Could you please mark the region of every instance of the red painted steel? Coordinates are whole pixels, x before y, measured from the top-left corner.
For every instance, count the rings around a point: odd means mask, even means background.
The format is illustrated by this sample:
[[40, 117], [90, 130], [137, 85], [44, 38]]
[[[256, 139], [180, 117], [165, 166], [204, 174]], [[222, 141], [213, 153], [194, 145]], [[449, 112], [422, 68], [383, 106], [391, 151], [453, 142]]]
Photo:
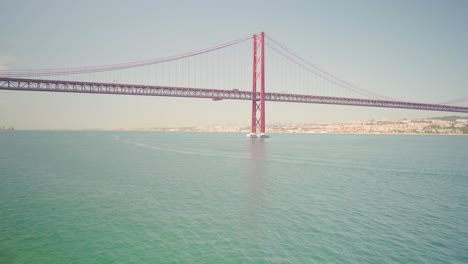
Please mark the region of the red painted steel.
[[261, 37], [261, 65], [260, 78], [261, 82], [260, 101], [261, 120], [260, 123], [261, 129], [260, 133], [265, 133], [265, 50], [264, 39], [265, 35], [262, 31], [260, 35]]
[[256, 114], [257, 110], [256, 95], [256, 89], [257, 77], [256, 79], [257, 73], [257, 36], [255, 33], [253, 36], [253, 64], [252, 85], [252, 100], [251, 105], [252, 103], [251, 124], [251, 134], [256, 133], [256, 127], [257, 121]]
[[[263, 31], [258, 35], [253, 35], [253, 65], [252, 98], [252, 117], [251, 134], [257, 133], [257, 126], [260, 126], [260, 133], [265, 133], [265, 65], [264, 61], [265, 57], [265, 47], [264, 43], [265, 35]], [[257, 94], [257, 85], [258, 81], [260, 86], [260, 93], [258, 98]]]

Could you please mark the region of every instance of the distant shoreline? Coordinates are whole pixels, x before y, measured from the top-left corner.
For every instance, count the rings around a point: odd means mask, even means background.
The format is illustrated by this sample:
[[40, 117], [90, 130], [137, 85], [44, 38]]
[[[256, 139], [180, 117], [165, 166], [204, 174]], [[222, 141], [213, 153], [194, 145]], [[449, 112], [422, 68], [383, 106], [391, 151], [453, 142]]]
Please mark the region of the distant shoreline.
[[[176, 133], [235, 133], [240, 134], [251, 133], [248, 131], [242, 132], [236, 131], [178, 131], [156, 130], [137, 130], [139, 129], [131, 130], [133, 129], [125, 130], [112, 130], [98, 129], [94, 130], [64, 129], [18, 129], [13, 131], [2, 131], [11, 133], [18, 132], [146, 132], [150, 133], [153, 132]], [[468, 134], [449, 134], [437, 133], [439, 134], [431, 133], [367, 133], [337, 132], [270, 132], [265, 133], [270, 135], [281, 134], [305, 134], [328, 135], [401, 135], [430, 136], [468, 136]]]
[[[271, 124], [266, 127], [267, 134], [336, 134], [365, 135], [468, 135], [468, 117], [460, 116], [446, 116], [441, 117], [414, 119], [402, 119], [393, 121], [385, 120], [354, 121], [333, 123], [308, 123], [298, 124], [282, 123]], [[165, 127], [118, 128], [108, 129], [93, 128], [85, 129], [20, 129], [16, 131], [107, 131], [160, 132], [205, 133], [250, 133], [250, 126], [244, 125], [212, 125], [208, 126]], [[5, 132], [9, 130], [2, 130]]]

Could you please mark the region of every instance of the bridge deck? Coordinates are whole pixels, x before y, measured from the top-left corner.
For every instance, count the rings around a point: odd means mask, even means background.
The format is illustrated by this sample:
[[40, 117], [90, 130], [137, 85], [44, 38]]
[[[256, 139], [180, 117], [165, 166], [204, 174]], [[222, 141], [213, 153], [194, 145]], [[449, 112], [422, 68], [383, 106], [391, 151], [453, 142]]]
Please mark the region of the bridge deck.
[[[129, 95], [158, 96], [201, 98], [206, 98], [218, 100], [226, 99], [233, 100], [252, 100], [253, 95], [250, 91], [210, 89], [198, 88], [151, 86], [124, 84], [69, 81], [30, 79], [12, 78], [0, 78], [0, 90], [36, 91], [57, 92], [83, 93], [106, 94]], [[265, 101], [300, 103], [327, 104], [361, 106], [391, 108], [396, 108], [437, 111], [468, 113], [468, 107], [410, 102], [383, 100], [337, 97], [305, 95], [281, 93], [265, 93]], [[260, 95], [258, 92], [254, 98], [259, 99]]]

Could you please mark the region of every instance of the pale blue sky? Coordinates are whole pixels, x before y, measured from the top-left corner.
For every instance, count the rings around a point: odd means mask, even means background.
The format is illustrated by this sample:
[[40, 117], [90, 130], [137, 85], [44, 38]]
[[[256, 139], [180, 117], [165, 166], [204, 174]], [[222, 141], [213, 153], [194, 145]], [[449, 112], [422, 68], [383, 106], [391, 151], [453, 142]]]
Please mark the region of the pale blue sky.
[[[264, 31], [304, 58], [344, 79], [377, 93], [412, 101], [441, 102], [468, 96], [468, 5], [468, 1], [346, 1], [84, 1], [4, 1], [0, 1], [0, 68], [16, 69], [25, 68], [46, 68], [95, 65], [149, 59], [207, 47], [258, 32]], [[0, 91], [0, 125], [11, 125], [21, 129], [65, 128], [70, 129], [93, 128], [127, 128], [229, 124], [249, 124], [250, 102], [226, 101], [218, 102], [202, 99], [45, 93]], [[335, 106], [267, 103], [267, 123], [340, 121], [376, 118], [430, 117], [450, 114], [424, 111]]]

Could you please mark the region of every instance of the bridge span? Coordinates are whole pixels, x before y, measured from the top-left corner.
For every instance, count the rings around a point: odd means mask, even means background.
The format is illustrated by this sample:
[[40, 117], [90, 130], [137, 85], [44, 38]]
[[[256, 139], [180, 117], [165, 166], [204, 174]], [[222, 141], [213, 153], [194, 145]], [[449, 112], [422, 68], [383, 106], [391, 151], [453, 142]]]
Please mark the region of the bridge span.
[[[260, 101], [260, 92], [254, 93], [250, 91], [235, 89], [230, 90], [197, 88], [143, 85], [108, 83], [86, 82], [53, 80], [10, 78], [0, 78], [0, 90], [32, 91], [55, 92], [78, 93], [103, 94], [128, 95], [153, 96], [178, 97], [201, 98], [206, 98], [216, 100], [237, 100]], [[468, 107], [450, 105], [421, 103], [400, 101], [339, 97], [307, 95], [284, 93], [275, 93], [265, 92], [265, 101], [297, 103], [326, 104], [360, 106], [409, 109], [451, 112], [468, 113]]]
[[[460, 103], [468, 101], [468, 96], [445, 103], [425, 103], [392, 98], [360, 87], [340, 78], [333, 74], [324, 70], [293, 52], [263, 32], [210, 47], [170, 56], [140, 61], [92, 66], [43, 69], [0, 69], [0, 90], [34, 91], [153, 96], [204, 98], [215, 100], [242, 100], [249, 101], [251, 106], [251, 128], [250, 137], [265, 137], [266, 111], [265, 102], [308, 103], [408, 109], [468, 113], [468, 106], [461, 106]], [[266, 89], [266, 71], [269, 71], [268, 88]], [[265, 61], [267, 48], [272, 55]], [[252, 45], [244, 45], [251, 41]]]

